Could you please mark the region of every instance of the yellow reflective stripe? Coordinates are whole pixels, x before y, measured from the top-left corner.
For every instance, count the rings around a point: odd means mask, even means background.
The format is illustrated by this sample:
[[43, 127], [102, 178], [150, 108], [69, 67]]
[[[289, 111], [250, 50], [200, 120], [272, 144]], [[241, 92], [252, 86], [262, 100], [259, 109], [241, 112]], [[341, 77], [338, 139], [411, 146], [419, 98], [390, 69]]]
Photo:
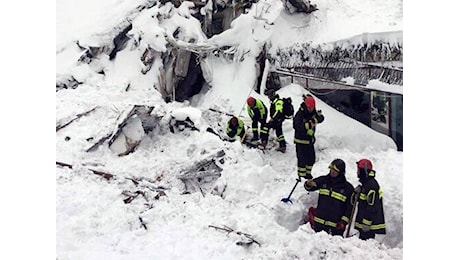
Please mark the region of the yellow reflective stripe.
[[367, 195], [367, 203], [371, 206], [373, 206], [375, 202], [375, 190], [370, 190]]
[[306, 140], [305, 140], [294, 138], [294, 142], [296, 143], [305, 144], [310, 144], [310, 141]]
[[376, 230], [385, 228], [386, 227], [385, 224], [380, 224], [376, 225], [371, 225], [370, 229], [372, 230]]
[[330, 164], [329, 168], [331, 168], [336, 171], [339, 172], [340, 172], [340, 171], [336, 165], [332, 164]]
[[344, 195], [337, 192], [332, 192], [331, 197], [332, 197], [341, 201], [344, 202], [346, 201], [346, 196], [344, 196]]
[[307, 168], [299, 167], [298, 167], [297, 171], [299, 176], [306, 177], [307, 170], [305, 169]]
[[333, 227], [336, 227], [337, 225], [337, 223], [329, 221], [324, 220], [316, 216], [315, 215], [314, 220], [315, 222], [325, 225]]
[[366, 194], [362, 193], [360, 193], [359, 198], [361, 200], [367, 200], [367, 198]]
[[254, 128], [252, 128], [252, 130], [253, 132], [258, 131], [258, 128], [256, 127]]
[[275, 112], [272, 117], [273, 118], [275, 118], [278, 113], [282, 113], [283, 111], [282, 112], [283, 106], [283, 101], [279, 99], [277, 99], [274, 101], [275, 107]]
[[260, 131], [260, 133], [262, 133], [267, 134], [268, 130], [266, 128], [262, 128]]
[[347, 223], [349, 223], [349, 218], [346, 216], [342, 216], [341, 219], [342, 220], [346, 222]]
[[320, 195], [324, 195], [329, 196], [330, 192], [328, 189], [319, 189], [319, 193]]
[[285, 139], [284, 135], [282, 135], [278, 137], [278, 141], [284, 141]]
[[252, 118], [254, 117], [254, 114], [251, 108], [252, 107], [247, 106], [247, 111], [251, 119]]
[[320, 190], [319, 188], [319, 194], [322, 195], [331, 196], [331, 197], [343, 202], [345, 202], [347, 197], [344, 195], [340, 193], [333, 191], [332, 192], [328, 189], [321, 188]]
[[372, 223], [372, 221], [371, 220], [363, 219], [362, 222], [363, 220], [363, 224], [370, 226]]
[[375, 177], [375, 173], [372, 169], [370, 172], [369, 170], [369, 176]]
[[328, 226], [335, 227], [337, 226], [337, 223], [329, 221], [326, 221], [325, 224], [326, 225]]
[[383, 192], [380, 188], [379, 190], [379, 198], [380, 200], [383, 196]]
[[320, 224], [324, 224], [325, 222], [326, 221], [316, 216], [314, 217], [314, 221], [320, 223]]
[[[387, 226], [384, 224], [378, 224], [376, 225], [370, 225], [370, 230], [374, 230], [374, 231], [376, 230], [383, 229]], [[358, 222], [355, 222], [355, 227], [358, 228], [362, 229], [362, 228], [364, 225]], [[369, 226], [368, 224], [367, 226]]]

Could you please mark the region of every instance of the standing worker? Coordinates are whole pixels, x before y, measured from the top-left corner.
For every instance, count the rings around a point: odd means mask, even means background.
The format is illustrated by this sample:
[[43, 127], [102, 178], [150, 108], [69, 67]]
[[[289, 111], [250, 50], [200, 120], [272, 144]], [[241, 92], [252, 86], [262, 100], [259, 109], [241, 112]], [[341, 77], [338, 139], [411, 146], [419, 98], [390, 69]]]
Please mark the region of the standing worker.
[[316, 156], [314, 146], [315, 140], [316, 125], [324, 121], [324, 117], [321, 112], [321, 110], [316, 110], [315, 100], [312, 95], [307, 95], [295, 115], [293, 122], [293, 127], [295, 131], [294, 138], [294, 142], [296, 145], [297, 167], [297, 173], [300, 178], [312, 179], [313, 177], [311, 173], [314, 164], [316, 160]]
[[274, 89], [269, 89], [266, 93], [269, 98], [271, 102], [270, 109], [270, 119], [266, 127], [262, 128], [261, 132], [263, 131], [267, 133], [266, 137], [262, 138], [262, 146], [266, 146], [268, 141], [268, 137], [269, 129], [274, 128], [277, 138], [278, 143], [279, 141], [279, 146], [276, 150], [285, 153], [286, 149], [286, 143], [282, 128], [282, 125], [285, 118], [283, 111], [283, 100], [279, 96]]
[[259, 140], [259, 128], [258, 124], [260, 123], [260, 136], [262, 140], [267, 140], [268, 134], [266, 128], [267, 112], [267, 108], [263, 102], [259, 99], [255, 99], [254, 97], [250, 96], [247, 100], [247, 112], [252, 120], [252, 129], [253, 135], [250, 141], [255, 141]]
[[357, 162], [357, 175], [362, 185], [360, 185], [354, 190], [359, 194], [355, 227], [360, 232], [359, 237], [361, 240], [374, 239], [376, 234], [386, 234], [386, 230], [383, 207], [383, 194], [378, 182], [375, 178], [375, 174], [376, 174], [371, 161], [367, 159], [362, 159]]

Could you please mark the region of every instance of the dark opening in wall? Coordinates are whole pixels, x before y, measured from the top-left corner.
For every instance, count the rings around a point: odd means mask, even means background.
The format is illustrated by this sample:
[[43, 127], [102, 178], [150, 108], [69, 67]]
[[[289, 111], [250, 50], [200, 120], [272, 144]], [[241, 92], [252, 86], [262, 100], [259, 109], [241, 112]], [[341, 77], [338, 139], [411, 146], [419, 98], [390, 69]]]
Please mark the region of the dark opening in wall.
[[181, 102], [190, 99], [194, 95], [199, 93], [205, 83], [205, 79], [204, 79], [198, 57], [198, 54], [194, 53], [191, 53], [190, 58], [188, 69], [185, 77], [177, 77], [179, 78], [176, 90], [175, 97], [176, 101], [180, 101]]

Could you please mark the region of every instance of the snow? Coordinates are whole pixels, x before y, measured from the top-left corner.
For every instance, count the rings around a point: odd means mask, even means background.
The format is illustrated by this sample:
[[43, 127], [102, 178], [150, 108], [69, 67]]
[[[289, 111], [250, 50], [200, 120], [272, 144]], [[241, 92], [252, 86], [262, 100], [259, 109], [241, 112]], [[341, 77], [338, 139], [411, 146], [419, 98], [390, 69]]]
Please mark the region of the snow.
[[[289, 146], [286, 154], [263, 153], [243, 147], [238, 143], [224, 143], [214, 136], [203, 132], [163, 133], [144, 137], [136, 152], [120, 158], [105, 145], [93, 153], [83, 152], [89, 146], [85, 138], [105, 134], [107, 130], [113, 131], [119, 114], [131, 104], [156, 104], [155, 113], [201, 111], [218, 103], [221, 110], [246, 115], [242, 108], [254, 76], [243, 69], [251, 69], [250, 62], [239, 64], [213, 60], [213, 80], [219, 83], [204, 95], [199, 95], [191, 102], [163, 104], [159, 95], [135, 68], [129, 73], [122, 70], [107, 74], [104, 80], [90, 71], [94, 69], [75, 65], [80, 53], [71, 43], [77, 39], [106, 42], [104, 35], [114, 28], [122, 15], [113, 12], [129, 13], [129, 3], [135, 6], [136, 1], [81, 1], [57, 1], [56, 24], [56, 50], [51, 50], [53, 43], [37, 42], [40, 57], [31, 62], [30, 77], [24, 77], [24, 70], [16, 70], [6, 76], [5, 82], [16, 87], [19, 78], [24, 85], [32, 86], [30, 95], [24, 96], [24, 90], [8, 99], [24, 102], [17, 109], [21, 115], [28, 115], [25, 128], [23, 116], [11, 112], [12, 102], [2, 102], [5, 122], [9, 122], [11, 127], [1, 129], [8, 149], [4, 164], [2, 231], [9, 237], [2, 252], [3, 259], [14, 258], [28, 259], [47, 254], [45, 258], [70, 259], [293, 259], [402, 259], [404, 255], [454, 259], [456, 244], [448, 226], [442, 228], [433, 223], [436, 213], [445, 214], [430, 208], [451, 208], [454, 202], [442, 199], [437, 188], [455, 199], [456, 176], [449, 163], [428, 163], [454, 160], [455, 153], [443, 152], [455, 145], [457, 127], [450, 126], [449, 111], [456, 110], [448, 100], [452, 95], [445, 96], [442, 103], [431, 103], [443, 108], [444, 114], [437, 109], [417, 112], [417, 102], [431, 98], [433, 91], [406, 92], [405, 107], [405, 134], [405, 154], [396, 151], [389, 138], [374, 132], [317, 100], [318, 106], [326, 116], [325, 122], [318, 126], [318, 147], [324, 147], [313, 170], [313, 176], [326, 174], [328, 162], [337, 157], [344, 159], [347, 164], [347, 178], [356, 186], [354, 162], [363, 157], [371, 158], [377, 171], [377, 178], [384, 192], [385, 214], [388, 231], [383, 244], [373, 241], [362, 242], [355, 237], [345, 239], [312, 232], [308, 225], [297, 226], [298, 217], [310, 206], [316, 203], [316, 193], [308, 193], [300, 186], [293, 194], [293, 204], [282, 204], [279, 199], [287, 196], [295, 181], [295, 154], [289, 121], [283, 126]], [[383, 6], [363, 4], [359, 1], [340, 1], [341, 8], [346, 4], [352, 7], [348, 14], [359, 26], [345, 26], [349, 19], [329, 15], [321, 9], [316, 14], [322, 19], [314, 20], [316, 36], [306, 39], [319, 42], [339, 40], [367, 31], [402, 30], [402, 2]], [[225, 149], [226, 161], [222, 175], [215, 184], [218, 190], [226, 185], [224, 198], [209, 193], [204, 197], [198, 192], [187, 195], [181, 195], [181, 182], [175, 178], [182, 168], [218, 149]], [[122, 191], [136, 189], [125, 177], [140, 176], [153, 178], [164, 175], [161, 184], [171, 188], [147, 209], [141, 196], [124, 205]], [[406, 60], [405, 83], [414, 86], [452, 86], [447, 78], [426, 77], [432, 70], [417, 63], [407, 67], [407, 61], [418, 60], [417, 48], [423, 48], [410, 37], [406, 37]], [[44, 69], [54, 66], [46, 54], [56, 54], [56, 75], [44, 80], [49, 87], [63, 75], [79, 76], [85, 83], [74, 90], [60, 91], [50, 95], [55, 103], [42, 98], [43, 86], [37, 86], [36, 81], [51, 73], [43, 73]], [[442, 134], [433, 138], [438, 142], [420, 145], [420, 128], [414, 129], [414, 122], [426, 122], [426, 118], [435, 118], [434, 122], [443, 122]], [[18, 28], [7, 28], [5, 34], [24, 40], [5, 42], [9, 46], [29, 47], [30, 37], [39, 38], [38, 30], [30, 30], [29, 25], [20, 24]], [[137, 66], [139, 54], [122, 51], [115, 61], [101, 60], [99, 65], [108, 69], [127, 62], [125, 69]], [[263, 246], [251, 245], [248, 249], [234, 244], [244, 236], [216, 230], [208, 225], [227, 226], [252, 235]], [[90, 116], [84, 117], [52, 136], [51, 126], [59, 121], [91, 109], [96, 105], [100, 107]], [[311, 37], [306, 34], [287, 32], [296, 26], [289, 26], [273, 32], [273, 44], [288, 45], [297, 37]], [[107, 8], [96, 26], [87, 26], [83, 10], [91, 9], [87, 6]], [[276, 27], [294, 22], [301, 26], [306, 17], [281, 13]], [[294, 98], [304, 90], [295, 84], [280, 89], [280, 95], [292, 95], [296, 105], [300, 102]], [[450, 35], [439, 29], [429, 39], [423, 32], [423, 40], [435, 45]], [[106, 181], [88, 169], [105, 171], [118, 175], [116, 180]], [[417, 31], [428, 27], [433, 20], [423, 18], [416, 26], [410, 19], [406, 21]], [[31, 16], [41, 22], [43, 17], [34, 11], [44, 5], [27, 6]], [[53, 159], [74, 164], [73, 169], [52, 166]], [[23, 67], [15, 52], [8, 52], [12, 56], [9, 66]], [[434, 178], [442, 180], [444, 173], [450, 175], [447, 183], [433, 185], [430, 180]], [[376, 10], [378, 18], [364, 23], [359, 20]], [[320, 1], [333, 13], [338, 1]], [[127, 82], [135, 82], [132, 91], [123, 92]], [[429, 13], [428, 6], [416, 6], [421, 13]], [[326, 16], [328, 25], [343, 26], [339, 29], [326, 30]], [[148, 226], [148, 231], [140, 227], [139, 215]], [[442, 72], [455, 74], [454, 69], [447, 67]], [[404, 248], [403, 243], [403, 199], [404, 205]], [[65, 27], [82, 29], [65, 31]], [[161, 32], [168, 28], [163, 27], [155, 30]], [[380, 17], [394, 17], [388, 20]], [[118, 3], [117, 8], [109, 8]]]
[[[179, 41], [187, 42], [192, 38], [197, 43], [206, 43], [206, 39], [199, 29], [199, 22], [190, 15], [190, 4], [185, 2], [176, 10], [169, 4], [132, 17], [135, 25], [130, 33], [140, 40], [141, 49], [129, 41], [127, 46], [112, 62], [103, 56], [94, 64], [80, 66], [67, 60], [79, 52], [72, 47], [64, 48], [57, 53], [58, 65], [61, 60], [67, 65], [57, 69], [57, 79], [64, 75], [75, 75], [83, 84], [76, 89], [59, 90], [56, 94], [56, 119], [69, 118], [96, 105], [100, 107], [98, 111], [88, 115], [56, 133], [56, 161], [72, 164], [73, 168], [56, 167], [56, 255], [58, 259], [238, 259], [255, 258], [266, 259], [317, 258], [326, 256], [331, 259], [402, 259], [403, 251], [403, 166], [403, 156], [391, 139], [344, 115], [317, 98], [317, 106], [327, 118], [317, 129], [317, 161], [313, 169], [313, 176], [327, 174], [327, 166], [334, 158], [341, 158], [347, 163], [347, 176], [352, 185], [358, 185], [354, 162], [365, 157], [371, 159], [377, 171], [377, 178], [385, 192], [384, 202], [388, 233], [381, 244], [377, 240], [362, 242], [355, 236], [346, 239], [316, 233], [307, 225], [299, 225], [309, 206], [316, 206], [318, 193], [307, 193], [300, 184], [292, 195], [293, 204], [283, 204], [280, 199], [287, 196], [296, 178], [296, 161], [293, 137], [292, 120], [286, 120], [283, 127], [288, 146], [286, 154], [247, 149], [238, 142], [228, 143], [205, 131], [207, 126], [219, 124], [223, 129], [229, 116], [209, 115], [208, 107], [242, 116], [247, 126], [250, 122], [246, 114], [245, 101], [248, 95], [260, 98], [268, 105], [268, 98], [252, 91], [255, 79], [255, 59], [264, 42], [270, 40], [282, 46], [291, 42], [283, 41], [277, 36], [280, 31], [298, 36], [296, 42], [320, 40], [322, 31], [308, 32], [317, 27], [329, 28], [333, 22], [329, 15], [336, 8], [326, 2], [319, 4], [320, 10], [309, 19], [313, 29], [307, 26], [295, 34], [288, 23], [295, 18], [306, 19], [301, 15], [287, 15], [280, 1], [262, 0], [259, 5], [270, 6], [265, 18], [276, 25], [267, 25], [265, 20], [254, 19], [255, 8], [234, 21], [230, 30], [211, 38], [207, 44], [220, 46], [235, 45], [235, 56], [244, 58], [231, 61], [211, 56], [206, 60], [212, 71], [212, 88], [197, 95], [189, 102], [165, 104], [153, 87], [156, 70], [152, 70], [145, 76], [140, 73], [143, 66], [140, 62], [142, 47], [155, 38], [163, 39], [180, 27]], [[123, 136], [109, 148], [105, 144], [93, 152], [85, 152], [91, 144], [86, 140], [97, 140], [106, 132], [113, 133], [117, 114], [126, 114], [133, 105], [155, 105], [154, 114], [162, 117], [158, 128], [145, 135], [138, 118], [123, 130]], [[189, 189], [178, 178], [196, 162], [210, 157], [220, 150], [225, 152], [221, 176], [215, 183], [211, 182], [206, 192], [183, 193]], [[385, 28], [402, 29], [402, 17], [396, 18], [390, 26], [380, 27], [380, 15], [359, 30], [339, 35], [329, 34], [329, 40], [336, 40], [372, 29], [377, 30]], [[281, 97], [292, 97], [296, 110], [302, 101], [302, 95], [309, 92], [298, 85], [290, 84], [277, 91]], [[167, 128], [170, 117], [180, 120], [189, 117], [200, 131], [169, 132]], [[252, 245], [247, 248], [235, 244], [248, 238], [235, 232], [228, 233], [210, 226], [231, 228], [251, 235], [262, 246]], [[112, 25], [119, 26], [119, 17], [132, 14], [133, 6], [118, 2]], [[123, 149], [124, 139], [142, 140], [135, 152], [125, 156], [117, 156]], [[153, 200], [157, 193], [133, 184], [131, 178], [141, 178], [146, 186], [165, 187], [165, 195]], [[101, 31], [90, 31], [85, 37], [102, 42], [96, 35], [113, 35], [109, 25], [99, 24]], [[123, 192], [142, 190], [146, 196], [136, 197], [131, 203], [123, 203]], [[92, 172], [94, 170], [116, 175], [114, 180], [106, 181]], [[60, 33], [61, 46], [69, 46], [73, 38]], [[164, 50], [165, 41], [154, 41], [155, 49]], [[104, 70], [106, 76], [100, 77], [94, 73], [95, 68]], [[361, 12], [350, 11], [349, 16], [355, 18]], [[389, 10], [399, 11], [398, 1]], [[154, 19], [158, 13], [164, 14], [161, 20]], [[318, 17], [328, 17], [326, 24]], [[350, 1], [349, 5], [365, 6]], [[99, 5], [107, 9], [109, 2]], [[132, 88], [125, 92], [127, 84]], [[376, 5], [370, 0], [368, 6]], [[72, 11], [65, 16], [72, 17]]]

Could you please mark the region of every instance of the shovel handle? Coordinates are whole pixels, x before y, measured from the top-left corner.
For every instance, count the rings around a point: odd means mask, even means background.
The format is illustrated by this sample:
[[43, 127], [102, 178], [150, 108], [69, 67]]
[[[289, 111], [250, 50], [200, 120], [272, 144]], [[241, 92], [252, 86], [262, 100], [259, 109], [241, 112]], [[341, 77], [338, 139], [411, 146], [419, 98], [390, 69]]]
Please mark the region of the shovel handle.
[[299, 182], [301, 182], [300, 178], [295, 180], [297, 181], [296, 182], [289, 195], [287, 198], [283, 198], [282, 201], [285, 202], [291, 201], [290, 198], [295, 189]]

